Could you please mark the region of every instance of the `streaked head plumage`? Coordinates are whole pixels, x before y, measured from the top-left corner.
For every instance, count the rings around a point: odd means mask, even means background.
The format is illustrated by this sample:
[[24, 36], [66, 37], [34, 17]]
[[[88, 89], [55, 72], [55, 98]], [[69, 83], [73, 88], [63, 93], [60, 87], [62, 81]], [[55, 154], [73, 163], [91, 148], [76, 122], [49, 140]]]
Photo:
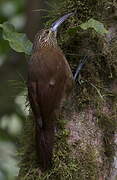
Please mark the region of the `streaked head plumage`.
[[34, 49], [37, 48], [35, 49], [42, 48], [48, 46], [52, 46], [56, 47], [57, 45], [56, 32], [51, 31], [51, 29], [45, 29], [41, 30], [36, 34], [33, 45], [33, 49]]
[[53, 23], [52, 24], [50, 28], [51, 29], [45, 29], [40, 31], [36, 34], [33, 46], [33, 49], [36, 50], [40, 48], [46, 47], [48, 46], [57, 47], [57, 41], [56, 36], [58, 27], [70, 16], [74, 14], [73, 13], [69, 13], [63, 16]]

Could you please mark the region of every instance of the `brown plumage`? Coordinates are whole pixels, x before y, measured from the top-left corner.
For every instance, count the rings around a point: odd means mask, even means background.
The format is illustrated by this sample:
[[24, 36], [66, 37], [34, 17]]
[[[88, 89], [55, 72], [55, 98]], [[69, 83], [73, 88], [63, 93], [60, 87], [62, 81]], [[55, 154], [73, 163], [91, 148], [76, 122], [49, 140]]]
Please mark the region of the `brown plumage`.
[[[31, 107], [34, 117], [36, 124], [36, 146], [40, 164], [42, 170], [46, 170], [47, 169], [51, 166], [52, 158], [52, 153], [54, 141], [54, 134], [56, 123], [56, 111], [59, 107], [61, 102], [62, 102], [63, 98], [66, 98], [71, 90], [73, 85], [73, 78], [71, 70], [67, 61], [63, 53], [59, 47], [58, 48], [56, 37], [56, 32], [54, 32], [50, 29], [48, 30], [43, 30], [38, 33], [37, 34], [34, 41], [33, 46], [33, 52], [28, 64], [28, 94]], [[66, 92], [68, 92], [67, 96]]]

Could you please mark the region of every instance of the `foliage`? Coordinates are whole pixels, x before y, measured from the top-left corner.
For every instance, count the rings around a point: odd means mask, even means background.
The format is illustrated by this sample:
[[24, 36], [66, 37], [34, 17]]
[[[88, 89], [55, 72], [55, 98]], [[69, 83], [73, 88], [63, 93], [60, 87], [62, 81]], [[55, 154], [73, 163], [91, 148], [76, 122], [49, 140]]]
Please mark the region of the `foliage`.
[[90, 19], [86, 22], [80, 25], [80, 26], [83, 30], [87, 30], [88, 28], [92, 28], [98, 33], [102, 35], [109, 33], [108, 32], [104, 27], [104, 25], [98, 21], [92, 18]]
[[16, 150], [12, 143], [7, 141], [0, 141], [0, 179], [3, 180], [15, 180], [15, 178], [18, 174], [19, 169], [18, 167], [18, 163], [15, 156]]
[[10, 47], [16, 51], [19, 52], [23, 52], [28, 55], [30, 55], [31, 54], [32, 44], [27, 38], [27, 36], [23, 33], [17, 33], [15, 30], [14, 26], [8, 23], [9, 22], [4, 22], [6, 23], [0, 24], [1, 29], [2, 27], [3, 29], [3, 36], [4, 40], [8, 40], [9, 42]]
[[[22, 29], [24, 27], [25, 21], [24, 11], [25, 5], [24, 6], [25, 2], [24, 0], [16, 1], [18, 0], [0, 0], [0, 31], [0, 73], [1, 79], [0, 77], [1, 84], [0, 95], [1, 99], [0, 108], [0, 180], [12, 180], [16, 179], [19, 170], [18, 165], [18, 161], [16, 155], [18, 140], [17, 142], [16, 137], [21, 131], [22, 125], [22, 121], [24, 117], [23, 113], [21, 112], [18, 104], [14, 102], [14, 105], [12, 102], [13, 97], [12, 97], [11, 93], [12, 89], [13, 91], [14, 100], [16, 95], [14, 92], [15, 90], [11, 86], [11, 82], [7, 82], [10, 78], [13, 71], [12, 70], [13, 65], [11, 61], [7, 61], [8, 58], [12, 56], [13, 50], [12, 52], [9, 46], [8, 41], [4, 40], [2, 34], [4, 34], [6, 39], [7, 37], [8, 39], [8, 34], [2, 33], [2, 28], [1, 26], [5, 23], [3, 22], [8, 21], [12, 24], [16, 26], [15, 27], [18, 31]], [[21, 87], [19, 81], [18, 83], [21, 89]], [[15, 77], [17, 76], [14, 71]], [[6, 72], [3, 70], [7, 69]], [[14, 107], [14, 111], [12, 107]], [[14, 79], [13, 75], [12, 78]]]
[[[32, 43], [27, 38], [25, 34], [23, 33], [17, 33], [15, 30], [14, 26], [8, 23], [9, 22], [5, 22], [2, 24], [0, 24], [0, 27], [3, 28], [3, 36], [4, 40], [8, 40], [9, 42], [10, 47], [16, 51], [19, 52], [23, 52], [27, 55], [31, 55], [32, 47]], [[82, 25], [78, 25], [84, 30], [85, 30], [89, 28], [93, 28], [96, 32], [102, 35], [109, 32], [104, 28], [104, 25], [98, 21], [95, 20], [91, 18], [91, 19], [86, 22], [81, 24]], [[77, 31], [79, 27], [73, 27], [75, 28], [70, 28], [68, 31], [68, 32], [72, 32]]]
[[90, 19], [86, 22], [81, 24], [77, 27], [71, 28], [67, 31], [72, 33], [73, 31], [73, 33], [77, 31], [78, 31], [79, 27], [83, 29], [84, 30], [86, 30], [90, 28], [95, 30], [95, 31], [101, 35], [104, 35], [108, 33], [108, 31], [107, 31], [102, 23], [92, 18]]

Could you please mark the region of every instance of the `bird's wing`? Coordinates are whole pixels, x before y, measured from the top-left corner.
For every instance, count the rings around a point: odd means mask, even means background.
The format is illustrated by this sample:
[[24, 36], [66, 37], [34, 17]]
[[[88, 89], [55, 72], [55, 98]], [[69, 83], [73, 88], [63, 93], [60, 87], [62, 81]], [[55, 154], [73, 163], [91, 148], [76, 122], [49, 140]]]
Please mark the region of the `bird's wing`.
[[60, 102], [63, 94], [66, 81], [66, 65], [63, 54], [56, 52], [56, 50], [51, 49], [46, 49], [46, 53], [44, 50], [39, 53], [35, 53], [32, 57], [33, 61], [33, 64], [31, 61], [31, 67], [29, 63], [29, 76], [28, 85], [29, 97], [32, 109], [35, 114], [39, 112], [37, 111], [41, 111], [38, 113], [41, 115], [42, 119], [44, 119], [48, 118], [55, 109], [56, 109]]

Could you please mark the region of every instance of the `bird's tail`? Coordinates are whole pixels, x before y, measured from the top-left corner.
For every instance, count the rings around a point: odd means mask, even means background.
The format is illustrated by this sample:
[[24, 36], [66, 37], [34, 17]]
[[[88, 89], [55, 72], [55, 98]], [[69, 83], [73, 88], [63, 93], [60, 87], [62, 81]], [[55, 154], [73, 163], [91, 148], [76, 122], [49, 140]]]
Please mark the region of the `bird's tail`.
[[54, 122], [48, 123], [51, 124], [46, 127], [39, 127], [37, 124], [36, 129], [36, 142], [37, 154], [39, 157], [40, 169], [41, 167], [42, 171], [44, 171], [50, 168], [51, 167], [52, 159], [53, 148], [54, 140]]

